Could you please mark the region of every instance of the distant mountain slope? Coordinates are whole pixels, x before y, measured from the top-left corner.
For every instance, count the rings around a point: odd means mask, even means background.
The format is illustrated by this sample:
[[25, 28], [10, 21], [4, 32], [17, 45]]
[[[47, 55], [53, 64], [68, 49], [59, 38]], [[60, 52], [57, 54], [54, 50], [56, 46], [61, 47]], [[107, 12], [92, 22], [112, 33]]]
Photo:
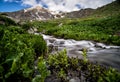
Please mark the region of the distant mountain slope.
[[101, 16], [109, 16], [116, 15], [120, 15], [120, 3], [117, 1], [115, 1], [102, 7], [98, 8], [94, 11], [92, 15]]
[[4, 15], [1, 15], [0, 13], [0, 25], [4, 25], [7, 26], [12, 25], [16, 25], [15, 21], [13, 21], [13, 20], [9, 18]]
[[79, 18], [88, 16], [92, 14], [95, 10], [90, 8], [86, 8], [88, 9], [82, 9], [78, 11], [74, 11], [69, 13], [66, 13], [65, 17], [70, 18]]
[[95, 9], [88, 8], [86, 9], [82, 9], [78, 11], [69, 12], [65, 13], [61, 12], [59, 13], [54, 11], [50, 11], [47, 9], [43, 8], [39, 6], [34, 7], [26, 9], [20, 10], [21, 11], [12, 12], [8, 12], [6, 13], [5, 11], [5, 15], [6, 14], [13, 19], [17, 20], [18, 21], [26, 21], [41, 20], [46, 20], [60, 18], [64, 18], [62, 17], [69, 18], [79, 18], [90, 17], [88, 16], [93, 17], [101, 17], [108, 16], [119, 15], [120, 13], [120, 3], [117, 1], [115, 1], [109, 4], [105, 5], [102, 7]]
[[86, 9], [82, 9], [78, 11], [74, 11], [66, 14], [66, 17], [71, 18], [81, 18], [90, 16], [99, 17], [103, 16], [107, 16], [120, 15], [120, 4], [119, 0], [117, 1], [115, 1], [106, 5], [103, 6], [96, 9], [92, 9], [88, 8]]
[[39, 6], [35, 6], [37, 7], [34, 7], [22, 10], [14, 12], [7, 12], [7, 14], [8, 16], [13, 18], [17, 20], [30, 20], [28, 21], [33, 20], [42, 20], [53, 19], [54, 17], [48, 10], [43, 8]]

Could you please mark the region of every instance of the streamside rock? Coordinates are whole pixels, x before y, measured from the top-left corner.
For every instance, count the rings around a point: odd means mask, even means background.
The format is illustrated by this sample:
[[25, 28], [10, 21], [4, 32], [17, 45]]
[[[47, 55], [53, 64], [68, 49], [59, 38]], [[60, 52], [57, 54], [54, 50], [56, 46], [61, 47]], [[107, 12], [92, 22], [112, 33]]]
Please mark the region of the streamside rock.
[[51, 43], [54, 43], [55, 39], [49, 39], [50, 44]]
[[80, 79], [77, 77], [73, 77], [73, 78], [68, 81], [70, 82], [80, 82]]
[[48, 51], [51, 53], [53, 51], [54, 45], [53, 44], [49, 44], [48, 47]]

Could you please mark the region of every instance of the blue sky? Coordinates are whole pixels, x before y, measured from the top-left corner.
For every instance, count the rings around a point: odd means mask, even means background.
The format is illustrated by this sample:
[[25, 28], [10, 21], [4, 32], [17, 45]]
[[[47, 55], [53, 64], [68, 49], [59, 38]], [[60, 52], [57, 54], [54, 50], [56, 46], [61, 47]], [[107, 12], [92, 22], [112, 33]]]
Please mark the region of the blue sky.
[[115, 0], [0, 0], [0, 12], [9, 12], [16, 11], [26, 8], [35, 6], [39, 6], [37, 5], [50, 9], [48, 10], [57, 11], [66, 11], [68, 12], [77, 10], [87, 8], [94, 8], [94, 9], [98, 7], [100, 7], [104, 5], [112, 2], [113, 1]]
[[0, 12], [8, 12], [17, 11], [28, 7], [26, 6], [21, 5], [21, 3], [15, 2], [8, 2], [10, 1], [5, 2], [4, 0], [0, 0]]

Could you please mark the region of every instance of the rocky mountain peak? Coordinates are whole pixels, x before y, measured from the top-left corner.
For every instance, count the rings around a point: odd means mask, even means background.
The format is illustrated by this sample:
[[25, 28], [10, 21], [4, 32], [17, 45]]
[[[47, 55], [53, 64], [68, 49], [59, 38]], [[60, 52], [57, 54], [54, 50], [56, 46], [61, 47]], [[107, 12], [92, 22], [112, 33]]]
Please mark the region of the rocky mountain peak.
[[37, 6], [29, 8], [14, 12], [8, 12], [7, 15], [12, 18], [18, 21], [27, 21], [40, 20], [44, 20], [53, 19], [54, 18], [54, 14], [53, 16], [49, 11], [49, 10], [39, 6]]
[[43, 8], [44, 7], [36, 6], [34, 7], [32, 7], [38, 10], [42, 10]]
[[48, 10], [40, 6], [35, 6], [30, 8], [24, 9], [24, 12], [34, 11], [35, 10], [39, 12], [39, 11], [44, 12], [48, 12]]

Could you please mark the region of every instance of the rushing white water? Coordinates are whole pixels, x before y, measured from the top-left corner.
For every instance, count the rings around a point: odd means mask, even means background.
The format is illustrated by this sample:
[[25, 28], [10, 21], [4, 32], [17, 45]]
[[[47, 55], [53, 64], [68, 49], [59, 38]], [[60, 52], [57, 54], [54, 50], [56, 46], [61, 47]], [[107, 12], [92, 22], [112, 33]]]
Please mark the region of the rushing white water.
[[113, 67], [118, 69], [119, 71], [120, 69], [120, 46], [114, 46], [106, 45], [102, 43], [98, 43], [91, 41], [81, 40], [83, 41], [77, 41], [70, 39], [64, 40], [66, 39], [58, 39], [52, 36], [50, 36], [42, 34], [43, 37], [47, 43], [47, 45], [50, 49], [51, 47], [51, 50], [53, 53], [57, 51], [59, 51], [65, 48], [66, 48], [67, 52], [67, 55], [70, 57], [75, 57], [82, 58], [83, 49], [86, 48], [87, 50], [87, 56], [90, 61], [96, 62], [100, 64]]

